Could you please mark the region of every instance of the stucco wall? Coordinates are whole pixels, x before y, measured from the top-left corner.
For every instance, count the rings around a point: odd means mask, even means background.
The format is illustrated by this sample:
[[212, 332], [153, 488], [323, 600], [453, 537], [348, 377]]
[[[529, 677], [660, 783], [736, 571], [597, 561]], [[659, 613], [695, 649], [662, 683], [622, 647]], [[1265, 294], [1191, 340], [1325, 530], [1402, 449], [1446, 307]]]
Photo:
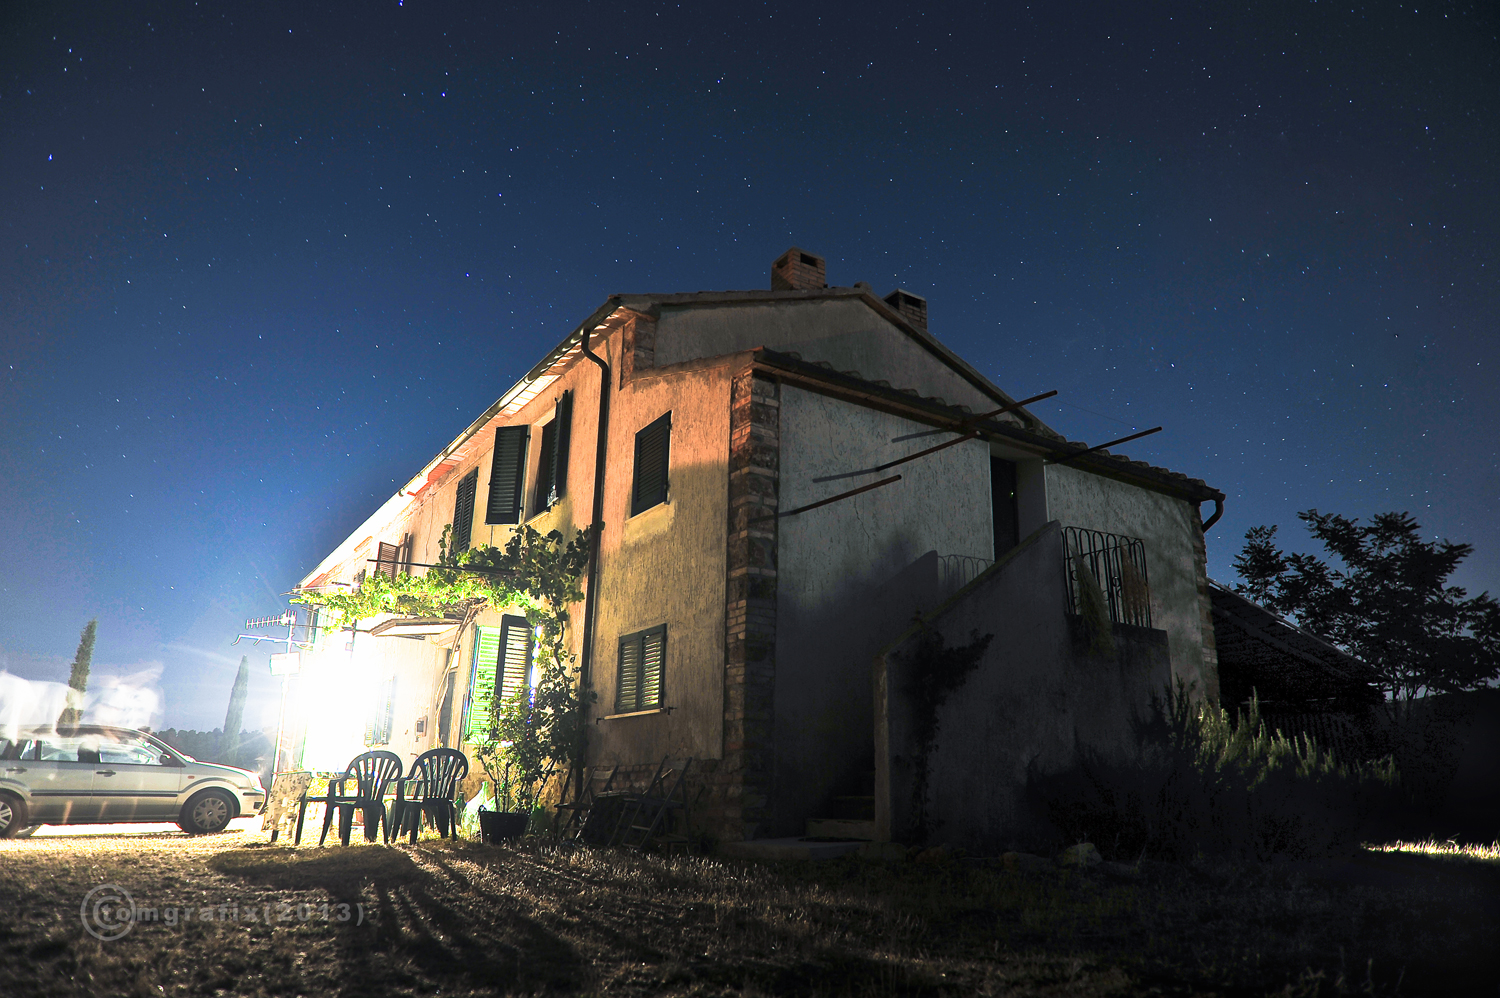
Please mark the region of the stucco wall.
[[[928, 839], [982, 852], [1037, 846], [1050, 838], [1051, 828], [1025, 797], [1029, 766], [1049, 773], [1072, 763], [1079, 743], [1113, 754], [1132, 746], [1131, 720], [1149, 710], [1151, 696], [1168, 678], [1165, 636], [1151, 629], [1116, 627], [1114, 659], [1094, 655], [1065, 610], [1061, 525], [1049, 523], [932, 614], [925, 623], [951, 647], [969, 644], [972, 632], [994, 635], [977, 667], [937, 711], [938, 736], [929, 754]], [[917, 838], [913, 785], [921, 750], [914, 737], [915, 710], [910, 692], [923, 676], [915, 655], [922, 636], [913, 629], [875, 658], [876, 826], [880, 838], [909, 842]]]
[[775, 824], [765, 834], [801, 834], [804, 819], [816, 816], [831, 794], [853, 792], [872, 765], [870, 660], [879, 649], [908, 626], [917, 610], [930, 610], [940, 599], [936, 562], [929, 554], [992, 557], [993, 549], [987, 444], [971, 441], [885, 472], [818, 483], [813, 479], [871, 467], [933, 445], [934, 437], [894, 440], [931, 427], [784, 385], [781, 395], [780, 510], [789, 510], [898, 473], [904, 480], [779, 522], [774, 728], [775, 748]]
[[[662, 696], [673, 712], [603, 720], [595, 726], [591, 761], [601, 764], [658, 762], [665, 755], [715, 759], [722, 755], [725, 582], [730, 374], [726, 364], [669, 372], [643, 371], [628, 381], [613, 398], [600, 567], [594, 684], [600, 698], [594, 713], [601, 718], [614, 713], [619, 637], [663, 623], [667, 624], [667, 649]], [[630, 517], [635, 434], [669, 410], [672, 414], [668, 502]]]
[[1049, 516], [1063, 524], [1141, 538], [1145, 544], [1153, 626], [1167, 632], [1174, 676], [1197, 684], [1198, 691], [1216, 699], [1218, 689], [1217, 674], [1212, 662], [1205, 662], [1203, 612], [1201, 604], [1202, 569], [1195, 554], [1195, 534], [1202, 539], [1198, 508], [1189, 502], [1062, 465], [1046, 467], [1046, 490]]
[[940, 396], [952, 404], [967, 404], [977, 411], [993, 410], [997, 404], [906, 334], [857, 299], [782, 301], [713, 306], [663, 306], [656, 330], [656, 364], [661, 365], [763, 347], [784, 352], [796, 352], [809, 362], [826, 361], [839, 371], [856, 371], [867, 380], [887, 380], [895, 387], [914, 389], [924, 396]]

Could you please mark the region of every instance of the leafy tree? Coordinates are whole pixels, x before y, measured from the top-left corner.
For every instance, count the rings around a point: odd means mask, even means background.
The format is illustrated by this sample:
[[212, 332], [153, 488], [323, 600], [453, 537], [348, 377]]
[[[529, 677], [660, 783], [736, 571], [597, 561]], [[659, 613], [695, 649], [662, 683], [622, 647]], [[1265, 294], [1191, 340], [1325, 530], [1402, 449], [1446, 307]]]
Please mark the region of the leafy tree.
[[76, 725], [81, 721], [81, 707], [86, 691], [91, 668], [91, 661], [97, 630], [97, 618], [88, 622], [82, 630], [80, 640], [70, 674], [68, 704], [61, 713], [57, 722], [57, 727], [68, 727]]
[[248, 691], [249, 669], [248, 656], [242, 656], [229, 701], [224, 729], [224, 740], [219, 754], [222, 762], [232, 765], [238, 752], [245, 705]]
[[1404, 701], [1422, 694], [1476, 689], [1500, 676], [1500, 604], [1486, 592], [1471, 598], [1464, 588], [1447, 584], [1450, 576], [1473, 549], [1472, 545], [1422, 541], [1418, 523], [1407, 512], [1377, 514], [1368, 524], [1313, 509], [1297, 514], [1309, 531], [1342, 566], [1332, 565], [1310, 554], [1285, 554], [1275, 546], [1276, 527], [1256, 526], [1246, 533], [1246, 545], [1233, 564], [1243, 581], [1237, 591], [1295, 620], [1371, 666], [1391, 698]]

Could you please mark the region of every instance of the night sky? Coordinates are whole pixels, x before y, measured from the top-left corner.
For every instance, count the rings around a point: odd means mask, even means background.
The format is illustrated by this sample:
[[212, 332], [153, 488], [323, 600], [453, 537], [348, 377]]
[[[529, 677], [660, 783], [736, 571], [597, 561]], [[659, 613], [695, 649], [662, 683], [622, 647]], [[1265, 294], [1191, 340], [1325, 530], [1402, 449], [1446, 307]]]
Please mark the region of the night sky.
[[[0, 670], [63, 682], [83, 623], [100, 618], [95, 675], [129, 676], [160, 665], [161, 726], [220, 726], [241, 648], [229, 647], [246, 617], [277, 613], [295, 582], [609, 294], [769, 287], [769, 263], [791, 244], [827, 256], [830, 284], [905, 288], [929, 298], [932, 332], [1014, 396], [1061, 390], [1034, 411], [1071, 438], [1096, 443], [1162, 423], [1166, 429], [1123, 452], [1205, 480], [1228, 494], [1225, 516], [1209, 534], [1210, 575], [1226, 582], [1248, 526], [1276, 522], [1291, 547], [1306, 545], [1295, 511], [1414, 512], [1428, 533], [1477, 545], [1459, 580], [1475, 591], [1500, 589], [1497, 438], [1500, 12], [1494, 4], [1011, 5], [719, 4], [515, 6], [386, 0], [346, 4], [4, 4], [0, 27]], [[274, 723], [274, 690], [259, 646], [247, 723]]]

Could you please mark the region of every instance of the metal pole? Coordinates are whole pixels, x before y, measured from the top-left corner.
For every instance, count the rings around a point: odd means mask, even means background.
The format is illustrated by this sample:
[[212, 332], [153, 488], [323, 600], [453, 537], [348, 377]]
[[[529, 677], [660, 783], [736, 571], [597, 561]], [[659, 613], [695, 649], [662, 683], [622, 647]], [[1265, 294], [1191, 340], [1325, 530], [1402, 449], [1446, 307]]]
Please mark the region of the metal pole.
[[283, 676], [282, 690], [273, 766], [273, 774], [286, 771], [283, 763], [284, 741], [288, 692], [291, 676]]

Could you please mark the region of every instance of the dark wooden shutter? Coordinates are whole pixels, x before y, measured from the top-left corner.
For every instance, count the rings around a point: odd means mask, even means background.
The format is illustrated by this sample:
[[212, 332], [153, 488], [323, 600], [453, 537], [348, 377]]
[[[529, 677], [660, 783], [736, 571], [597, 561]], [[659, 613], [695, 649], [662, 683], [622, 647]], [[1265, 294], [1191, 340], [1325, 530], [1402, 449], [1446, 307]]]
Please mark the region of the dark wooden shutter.
[[665, 655], [665, 625], [646, 632], [642, 635], [640, 710], [661, 706]]
[[539, 450], [539, 462], [532, 507], [533, 515], [550, 508], [555, 500], [553, 496], [555, 479], [556, 437], [557, 426], [555, 420], [543, 426]]
[[637, 433], [635, 452], [635, 478], [632, 493], [631, 515], [635, 515], [667, 500], [670, 443], [671, 413], [669, 412]]
[[525, 464], [529, 428], [525, 426], [509, 426], [497, 428], [492, 461], [489, 495], [485, 523], [490, 524], [517, 524], [521, 521]]
[[553, 424], [556, 428], [554, 443], [552, 502], [566, 496], [573, 391], [565, 391], [559, 398], [556, 406]]
[[641, 643], [638, 635], [633, 635], [621, 640], [616, 705], [616, 713], [630, 712], [638, 709], [640, 688]]
[[376, 573], [385, 575], [389, 578], [395, 579], [400, 561], [400, 553], [401, 549], [399, 545], [379, 542], [375, 569]]
[[470, 546], [477, 482], [477, 468], [462, 479], [457, 490], [449, 554], [456, 554], [466, 551]]
[[500, 666], [496, 685], [500, 698], [507, 699], [524, 686], [528, 686], [534, 651], [534, 630], [524, 617], [507, 615], [502, 618], [500, 641]]

